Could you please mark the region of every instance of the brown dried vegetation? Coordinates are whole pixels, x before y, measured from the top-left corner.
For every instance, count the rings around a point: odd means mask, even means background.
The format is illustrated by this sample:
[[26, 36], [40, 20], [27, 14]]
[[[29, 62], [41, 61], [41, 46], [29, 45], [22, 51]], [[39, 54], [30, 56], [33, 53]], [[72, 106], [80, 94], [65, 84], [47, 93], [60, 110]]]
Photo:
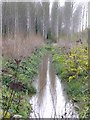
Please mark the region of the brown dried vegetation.
[[43, 41], [43, 36], [42, 38], [39, 34], [37, 35], [33, 35], [35, 34], [31, 35], [28, 37], [26, 38], [22, 36], [24, 35], [18, 35], [14, 38], [10, 37], [3, 38], [2, 41], [2, 54], [4, 57], [20, 59], [22, 57], [26, 57], [30, 56], [30, 55], [35, 48], [38, 47], [42, 46], [44, 42]]

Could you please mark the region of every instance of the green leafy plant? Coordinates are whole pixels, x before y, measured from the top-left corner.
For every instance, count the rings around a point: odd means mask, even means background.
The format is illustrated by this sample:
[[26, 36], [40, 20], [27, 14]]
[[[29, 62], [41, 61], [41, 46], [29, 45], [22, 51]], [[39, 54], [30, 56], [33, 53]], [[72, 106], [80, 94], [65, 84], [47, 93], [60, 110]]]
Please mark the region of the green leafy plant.
[[88, 117], [87, 114], [89, 109], [88, 102], [88, 95], [89, 97], [88, 90], [88, 78], [87, 80], [88, 76], [88, 55], [87, 46], [85, 45], [80, 45], [78, 46], [73, 48], [67, 53], [66, 49], [63, 55], [63, 53], [62, 49], [59, 49], [60, 52], [57, 54], [56, 50], [54, 50], [53, 55], [53, 62], [56, 69], [56, 71], [57, 75], [61, 77], [63, 82], [64, 81], [67, 85], [66, 89], [67, 93], [74, 102], [76, 102], [76, 100], [79, 107], [78, 111], [80, 116], [80, 118], [84, 118]]
[[13, 116], [14, 114], [18, 114], [23, 116], [23, 118], [27, 118], [32, 110], [31, 104], [29, 103], [28, 98], [30, 94], [32, 94], [31, 95], [36, 93], [36, 89], [35, 88], [32, 84], [33, 81], [38, 72], [39, 62], [40, 64], [41, 59], [43, 56], [47, 51], [43, 46], [43, 48], [37, 49], [35, 49], [30, 57], [22, 59], [7, 59], [9, 60], [3, 59], [2, 80], [2, 104], [3, 114], [3, 118], [7, 118], [8, 114], [10, 114], [9, 117]]

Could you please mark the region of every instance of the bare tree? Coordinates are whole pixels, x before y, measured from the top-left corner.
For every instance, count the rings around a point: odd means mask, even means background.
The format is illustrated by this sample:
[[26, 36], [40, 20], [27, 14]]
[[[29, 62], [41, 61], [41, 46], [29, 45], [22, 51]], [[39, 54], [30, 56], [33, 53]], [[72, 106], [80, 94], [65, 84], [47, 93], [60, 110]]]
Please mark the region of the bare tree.
[[66, 35], [70, 35], [71, 33], [71, 26], [72, 12], [73, 9], [72, 8], [72, 3], [70, 2], [65, 2], [64, 11], [64, 27], [65, 29], [64, 30]]
[[58, 34], [61, 35], [62, 34], [63, 24], [63, 7], [59, 7], [58, 12]]
[[73, 19], [72, 17], [73, 23], [73, 33], [74, 33], [78, 32], [81, 28], [81, 21], [82, 9], [82, 5], [80, 3], [76, 8], [73, 14]]
[[55, 40], [56, 39], [57, 41], [58, 31], [58, 2], [54, 2], [52, 6], [51, 17], [51, 33]]
[[[89, 79], [90, 77], [90, 2], [88, 2], [88, 68], [89, 72], [88, 70], [89, 74]], [[90, 89], [89, 87], [89, 91], [90, 93]], [[90, 105], [90, 102], [89, 103]], [[89, 112], [90, 112], [90, 111], [89, 110]], [[90, 114], [89, 115], [90, 117]]]
[[2, 32], [5, 37], [5, 35], [9, 36], [9, 34], [14, 35], [14, 31], [15, 21], [14, 23], [15, 19], [15, 12], [14, 8], [15, 8], [13, 3], [11, 2], [3, 2], [2, 5]]
[[42, 3], [41, 2], [37, 2], [36, 5], [36, 28], [37, 32], [41, 33], [42, 36], [43, 34], [43, 10]]
[[24, 2], [19, 2], [17, 3], [18, 15], [18, 21], [19, 33], [23, 33], [21, 34], [26, 35], [27, 31], [27, 14], [26, 3]]
[[0, 1], [0, 37], [1, 39], [2, 31], [2, 3]]
[[46, 40], [47, 36], [49, 29], [49, 2], [42, 2], [43, 8], [43, 35]]

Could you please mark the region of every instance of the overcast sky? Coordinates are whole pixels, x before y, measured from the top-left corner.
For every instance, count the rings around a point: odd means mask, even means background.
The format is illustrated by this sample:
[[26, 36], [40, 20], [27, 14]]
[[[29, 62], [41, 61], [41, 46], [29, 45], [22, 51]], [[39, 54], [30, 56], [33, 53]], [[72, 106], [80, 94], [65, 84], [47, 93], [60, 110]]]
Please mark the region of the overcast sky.
[[12, 2], [17, 2], [15, 1], [20, 2], [29, 2], [38, 1], [36, 2], [40, 1], [49, 2], [47, 1], [53, 2], [54, 1], [55, 2], [60, 1], [61, 5], [63, 5], [65, 1], [70, 2], [70, 1], [75, 2], [86, 2], [90, 1], [90, 0], [0, 0], [0, 1], [5, 2], [3, 1]]
[[63, 6], [65, 1], [70, 2], [70, 1], [79, 3], [80, 2], [89, 2], [90, 0], [50, 0], [50, 2], [53, 2], [60, 1], [61, 6]]

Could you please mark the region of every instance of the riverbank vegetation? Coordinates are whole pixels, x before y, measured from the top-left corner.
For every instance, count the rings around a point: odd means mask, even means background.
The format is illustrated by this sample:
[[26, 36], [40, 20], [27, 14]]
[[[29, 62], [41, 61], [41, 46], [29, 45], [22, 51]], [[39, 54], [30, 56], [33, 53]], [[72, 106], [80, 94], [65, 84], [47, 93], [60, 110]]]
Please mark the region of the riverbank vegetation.
[[56, 72], [57, 75], [61, 77], [63, 83], [64, 82], [66, 86], [66, 88], [65, 89], [68, 95], [72, 100], [72, 102], [77, 104], [79, 106], [75, 108], [79, 113], [80, 118], [87, 118], [88, 116], [89, 105], [88, 104], [88, 95], [89, 97], [88, 88], [88, 54], [87, 45], [79, 45], [77, 46], [76, 46], [70, 49], [68, 53], [67, 50], [64, 46], [64, 51], [63, 48], [59, 48], [58, 51], [59, 51], [58, 53], [56, 49], [52, 50], [54, 51], [53, 54], [53, 62], [55, 66]]
[[[48, 44], [43, 47], [39, 48], [36, 48], [33, 52], [30, 57], [23, 59], [19, 60], [13, 59], [14, 60], [10, 59], [9, 60], [3, 59], [3, 63], [2, 78], [3, 82], [2, 91], [4, 94], [2, 95], [3, 99], [2, 103], [4, 112], [4, 115], [7, 110], [7, 115], [11, 115], [18, 114], [22, 115], [24, 117], [29, 116], [30, 112], [32, 112], [32, 108], [28, 100], [28, 99], [31, 95], [36, 93], [36, 89], [33, 87], [32, 83], [38, 73], [38, 67], [40, 62], [41, 62], [43, 55], [48, 52], [53, 55], [52, 56], [53, 63], [54, 65], [56, 70], [56, 74], [60, 77], [61, 77], [63, 83], [64, 82], [66, 86], [66, 88], [65, 89], [68, 95], [72, 100], [72, 102], [77, 104], [79, 107], [76, 106], [76, 110], [78, 111], [81, 118], [85, 118], [87, 117], [88, 109], [89, 109], [88, 102], [88, 79], [87, 81], [88, 75], [88, 54], [87, 45], [82, 45], [76, 46], [70, 49], [68, 53], [67, 50], [65, 47], [63, 48], [51, 45], [52, 44]], [[24, 109], [24, 111], [23, 112], [20, 110]], [[12, 93], [13, 90], [13, 95]], [[8, 103], [7, 101], [8, 99]]]
[[[32, 108], [30, 103], [29, 102], [29, 98], [31, 95], [36, 93], [36, 90], [32, 84], [33, 80], [35, 80], [35, 76], [38, 74], [38, 70], [39, 64], [40, 63], [42, 58], [45, 54], [46, 53], [46, 49], [43, 47], [41, 48], [36, 48], [32, 53], [30, 57], [22, 59], [4, 59], [3, 57], [2, 70], [2, 99], [0, 105], [3, 110], [4, 119], [5, 118], [9, 118], [14, 115], [17, 114], [22, 115], [23, 118], [27, 118], [27, 115], [29, 118], [29, 114], [32, 112]], [[2, 115], [2, 112], [1, 113]]]

